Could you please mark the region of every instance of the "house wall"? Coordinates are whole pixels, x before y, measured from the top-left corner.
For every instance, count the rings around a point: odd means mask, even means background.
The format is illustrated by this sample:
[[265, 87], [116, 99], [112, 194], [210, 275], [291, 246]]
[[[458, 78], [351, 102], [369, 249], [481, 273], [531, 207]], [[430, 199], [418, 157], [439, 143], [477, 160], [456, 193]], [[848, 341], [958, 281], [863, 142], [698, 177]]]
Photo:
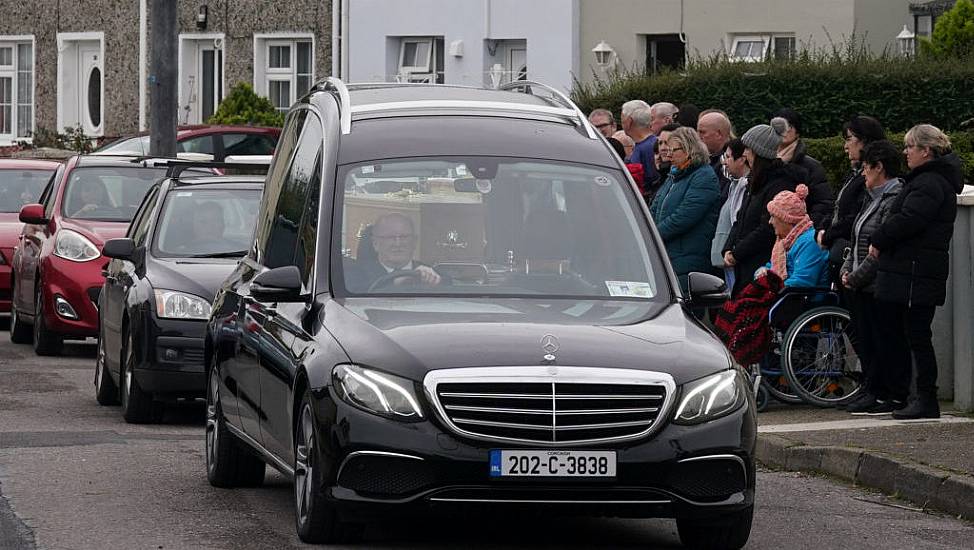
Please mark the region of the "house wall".
[[[485, 39], [526, 39], [528, 77], [568, 90], [571, 86], [571, 76], [577, 69], [577, 26], [578, 0], [446, 0], [354, 0], [349, 7], [348, 51], [349, 55], [349, 81], [386, 81], [395, 79], [399, 62], [398, 38], [406, 36], [442, 36], [444, 40], [444, 79], [446, 83], [478, 86], [489, 82], [486, 72], [489, 55], [485, 54]], [[462, 39], [464, 51], [462, 58], [449, 55], [450, 43]]]
[[913, 30], [913, 18], [910, 13], [909, 6], [914, 0], [857, 0], [855, 6], [855, 16], [857, 35], [862, 36], [867, 46], [874, 52], [878, 53], [887, 48], [895, 55], [898, 51], [898, 46], [896, 42], [896, 37], [902, 30], [904, 24], [908, 29]]

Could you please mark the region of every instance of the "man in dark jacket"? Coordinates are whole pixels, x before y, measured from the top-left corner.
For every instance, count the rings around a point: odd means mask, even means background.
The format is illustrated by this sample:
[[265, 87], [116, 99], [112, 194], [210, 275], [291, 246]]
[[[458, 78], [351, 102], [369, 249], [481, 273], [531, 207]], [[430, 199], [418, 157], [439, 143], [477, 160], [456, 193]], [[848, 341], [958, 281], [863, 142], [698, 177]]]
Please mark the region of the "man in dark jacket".
[[904, 187], [892, 204], [887, 218], [871, 237], [870, 254], [879, 258], [876, 286], [876, 299], [906, 307], [906, 332], [916, 371], [916, 397], [906, 408], [893, 412], [895, 419], [938, 418], [940, 414], [937, 398], [937, 364], [932, 342], [931, 326], [936, 307], [945, 304], [946, 284], [949, 273], [949, 248], [957, 211], [957, 196], [964, 189], [960, 159], [950, 151], [950, 140], [938, 129], [929, 125], [917, 125], [905, 135], [907, 163], [911, 170], [906, 177]]
[[821, 228], [833, 213], [833, 192], [827, 180], [826, 172], [820, 162], [806, 153], [806, 148], [800, 137], [802, 126], [802, 122], [798, 113], [788, 108], [782, 108], [774, 116], [783, 118], [788, 121], [789, 128], [784, 135], [778, 150], [778, 155], [784, 162], [800, 166], [807, 172], [807, 181], [803, 182], [809, 189], [809, 194], [806, 200], [808, 212], [816, 228]]
[[[413, 259], [418, 239], [411, 218], [399, 213], [391, 213], [378, 218], [367, 234], [369, 241], [359, 246], [359, 257], [353, 262], [347, 264], [345, 270], [345, 283], [347, 288], [354, 292], [363, 292], [370, 291], [375, 283], [384, 277], [389, 276], [388, 287], [407, 282], [433, 286], [443, 283], [443, 278], [432, 268]], [[392, 278], [392, 273], [402, 273], [398, 279]]]

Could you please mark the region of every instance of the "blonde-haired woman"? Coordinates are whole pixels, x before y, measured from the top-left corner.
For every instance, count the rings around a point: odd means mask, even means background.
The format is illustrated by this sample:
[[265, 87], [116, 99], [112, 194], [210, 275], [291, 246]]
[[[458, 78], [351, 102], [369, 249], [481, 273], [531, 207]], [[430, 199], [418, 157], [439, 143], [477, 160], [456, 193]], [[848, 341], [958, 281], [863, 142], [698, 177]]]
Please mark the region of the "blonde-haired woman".
[[719, 207], [719, 186], [717, 176], [709, 164], [709, 153], [696, 131], [688, 127], [680, 127], [671, 132], [665, 143], [670, 152], [672, 161], [670, 171], [665, 182], [656, 194], [650, 206], [650, 211], [663, 240], [672, 265], [678, 276], [682, 291], [687, 292], [688, 274], [693, 271], [710, 272], [710, 245], [715, 233]]
[[945, 304], [946, 283], [949, 272], [949, 247], [957, 211], [957, 195], [964, 189], [960, 159], [952, 152], [949, 138], [935, 126], [922, 124], [913, 127], [904, 138], [906, 162], [910, 170], [900, 193], [892, 204], [883, 224], [872, 234], [869, 253], [879, 258], [875, 299], [889, 308], [904, 308], [906, 321], [905, 325], [886, 327], [891, 338], [907, 338], [916, 371], [916, 394], [906, 407], [892, 412], [893, 417], [901, 419], [938, 418], [940, 414], [937, 398], [937, 365], [932, 340], [931, 326], [936, 307]]

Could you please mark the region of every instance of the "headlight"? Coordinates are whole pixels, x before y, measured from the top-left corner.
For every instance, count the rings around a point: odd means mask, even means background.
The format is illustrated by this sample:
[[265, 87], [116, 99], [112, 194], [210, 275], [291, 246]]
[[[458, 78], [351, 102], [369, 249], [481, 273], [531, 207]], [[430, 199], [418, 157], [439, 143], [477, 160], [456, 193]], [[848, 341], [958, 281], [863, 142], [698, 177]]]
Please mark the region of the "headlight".
[[737, 370], [732, 369], [686, 384], [683, 397], [676, 412], [674, 422], [682, 424], [696, 424], [715, 419], [736, 409], [744, 402], [745, 396], [741, 378]]
[[160, 289], [154, 289], [157, 316], [161, 318], [207, 320], [211, 312], [211, 304], [206, 300], [200, 297], [176, 291]]
[[84, 262], [96, 259], [100, 256], [99, 250], [89, 239], [78, 233], [72, 230], [62, 229], [57, 235], [55, 245], [54, 254], [59, 257], [69, 260], [79, 262]]
[[350, 364], [343, 364], [335, 367], [333, 374], [336, 390], [343, 399], [353, 405], [384, 417], [405, 421], [417, 421], [424, 418], [413, 390], [414, 383], [404, 378]]

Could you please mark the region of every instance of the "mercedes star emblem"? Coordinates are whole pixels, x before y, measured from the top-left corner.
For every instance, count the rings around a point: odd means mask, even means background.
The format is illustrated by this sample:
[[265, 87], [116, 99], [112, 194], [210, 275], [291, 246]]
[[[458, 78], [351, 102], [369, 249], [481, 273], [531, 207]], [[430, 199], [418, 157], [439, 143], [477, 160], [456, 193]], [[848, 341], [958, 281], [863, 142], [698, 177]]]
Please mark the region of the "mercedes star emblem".
[[541, 342], [542, 350], [549, 354], [552, 354], [559, 350], [560, 346], [558, 339], [554, 336], [550, 334], [547, 334], [542, 337]]

